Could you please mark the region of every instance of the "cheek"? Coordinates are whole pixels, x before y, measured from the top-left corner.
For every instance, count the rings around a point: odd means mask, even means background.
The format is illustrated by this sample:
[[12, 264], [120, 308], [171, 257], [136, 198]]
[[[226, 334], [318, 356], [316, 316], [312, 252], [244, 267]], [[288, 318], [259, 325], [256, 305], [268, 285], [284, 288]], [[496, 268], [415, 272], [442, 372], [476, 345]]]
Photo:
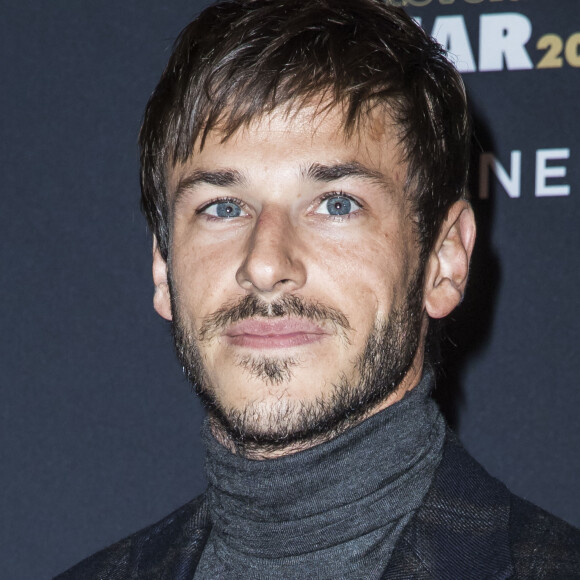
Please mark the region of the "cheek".
[[190, 315], [197, 319], [202, 318], [213, 312], [227, 301], [232, 299], [232, 290], [235, 286], [236, 261], [232, 247], [227, 248], [217, 245], [196, 247], [192, 243], [186, 250], [183, 246], [176, 247], [173, 256], [173, 274], [182, 305]]
[[362, 235], [347, 242], [338, 241], [318, 247], [316, 261], [321, 274], [328, 282], [328, 295], [332, 297], [337, 296], [343, 304], [342, 308], [347, 308], [358, 318], [364, 318], [372, 324], [377, 317], [383, 317], [388, 314], [391, 304], [398, 293], [398, 288], [405, 284], [407, 256], [404, 247], [398, 242], [399, 236], [395, 235]]

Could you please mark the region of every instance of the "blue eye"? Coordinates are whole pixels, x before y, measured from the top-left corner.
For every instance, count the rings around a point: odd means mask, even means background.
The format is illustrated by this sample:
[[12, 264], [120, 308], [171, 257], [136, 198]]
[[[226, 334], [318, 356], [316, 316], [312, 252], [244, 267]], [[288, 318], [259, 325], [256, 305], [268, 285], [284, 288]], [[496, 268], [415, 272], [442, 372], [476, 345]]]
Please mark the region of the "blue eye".
[[325, 199], [319, 207], [316, 213], [335, 216], [345, 216], [356, 210], [361, 208], [355, 201], [348, 197], [341, 195], [337, 195]]
[[202, 213], [219, 218], [235, 218], [242, 215], [242, 208], [235, 202], [226, 200], [213, 203], [202, 210]]

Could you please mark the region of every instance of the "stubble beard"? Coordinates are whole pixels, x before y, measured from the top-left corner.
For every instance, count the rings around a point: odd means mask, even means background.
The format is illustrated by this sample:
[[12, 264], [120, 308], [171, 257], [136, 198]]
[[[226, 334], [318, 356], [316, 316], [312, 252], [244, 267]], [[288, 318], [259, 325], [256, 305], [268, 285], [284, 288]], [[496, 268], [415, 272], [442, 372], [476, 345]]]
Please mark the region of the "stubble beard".
[[349, 322], [345, 315], [334, 309], [293, 296], [286, 296], [269, 305], [250, 294], [234, 304], [227, 305], [206, 319], [197, 334], [192, 331], [180, 306], [174, 283], [170, 283], [173, 319], [172, 330], [176, 352], [186, 376], [209, 412], [213, 430], [221, 441], [242, 454], [253, 457], [265, 456], [287, 448], [297, 450], [315, 445], [331, 438], [364, 419], [376, 407], [397, 389], [413, 364], [421, 339], [422, 317], [422, 273], [418, 271], [409, 285], [408, 292], [402, 305], [392, 310], [387, 320], [375, 324], [366, 341], [365, 347], [354, 363], [354, 381], [343, 374], [327, 389], [325, 394], [309, 401], [297, 400], [288, 395], [288, 384], [293, 376], [293, 369], [301, 363], [295, 357], [239, 356], [236, 361], [242, 381], [245, 373], [278, 391], [277, 397], [254, 401], [241, 408], [228, 408], [221, 404], [204, 365], [199, 345], [212, 339], [219, 330], [234, 322], [253, 317], [275, 318], [285, 316], [296, 316], [332, 324], [344, 340], [348, 341]]

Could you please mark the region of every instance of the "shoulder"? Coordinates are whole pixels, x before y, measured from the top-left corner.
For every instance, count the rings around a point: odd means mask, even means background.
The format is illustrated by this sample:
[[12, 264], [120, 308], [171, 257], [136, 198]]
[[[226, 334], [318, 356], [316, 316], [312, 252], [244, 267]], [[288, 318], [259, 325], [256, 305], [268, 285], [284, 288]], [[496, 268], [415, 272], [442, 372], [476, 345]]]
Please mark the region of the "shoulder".
[[421, 506], [400, 537], [385, 578], [423, 578], [570, 579], [580, 580], [580, 531], [530, 503], [510, 493], [503, 484], [491, 476], [463, 447], [454, 433], [448, 430], [443, 450], [443, 455], [431, 486]]
[[155, 524], [140, 531], [91, 556], [54, 579], [57, 580], [103, 580], [154, 579], [189, 577], [186, 571], [195, 569], [209, 532], [209, 522], [205, 497], [202, 495], [178, 509]]
[[517, 572], [517, 577], [544, 578], [580, 578], [580, 530], [527, 501], [512, 494], [510, 505], [510, 541], [514, 562]]
[[[454, 433], [448, 431], [440, 473], [445, 491], [438, 494], [438, 502], [443, 498], [454, 504], [456, 509], [461, 506], [469, 516], [485, 523], [485, 527], [476, 531], [479, 539], [484, 535], [491, 539], [496, 551], [501, 551], [501, 544], [505, 542], [504, 560], [511, 559], [514, 578], [550, 579], [555, 578], [580, 578], [580, 530], [533, 504], [513, 494], [500, 482], [491, 476], [486, 471], [463, 447]], [[466, 521], [467, 528], [473, 532], [474, 524]]]

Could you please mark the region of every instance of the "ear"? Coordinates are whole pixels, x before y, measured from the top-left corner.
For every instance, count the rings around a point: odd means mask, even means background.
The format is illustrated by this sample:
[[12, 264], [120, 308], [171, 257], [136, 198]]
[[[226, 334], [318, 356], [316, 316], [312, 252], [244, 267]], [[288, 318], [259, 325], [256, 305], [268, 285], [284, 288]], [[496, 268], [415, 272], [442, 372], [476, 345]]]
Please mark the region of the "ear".
[[441, 226], [439, 234], [428, 260], [426, 269], [424, 298], [426, 311], [431, 318], [444, 318], [462, 301], [467, 281], [471, 256], [475, 239], [476, 229], [473, 211], [469, 203], [465, 200], [460, 200], [453, 204]]
[[172, 320], [171, 304], [168, 280], [167, 264], [160, 251], [156, 238], [154, 236], [153, 245], [153, 265], [152, 269], [155, 288], [153, 302], [156, 312], [166, 320]]

